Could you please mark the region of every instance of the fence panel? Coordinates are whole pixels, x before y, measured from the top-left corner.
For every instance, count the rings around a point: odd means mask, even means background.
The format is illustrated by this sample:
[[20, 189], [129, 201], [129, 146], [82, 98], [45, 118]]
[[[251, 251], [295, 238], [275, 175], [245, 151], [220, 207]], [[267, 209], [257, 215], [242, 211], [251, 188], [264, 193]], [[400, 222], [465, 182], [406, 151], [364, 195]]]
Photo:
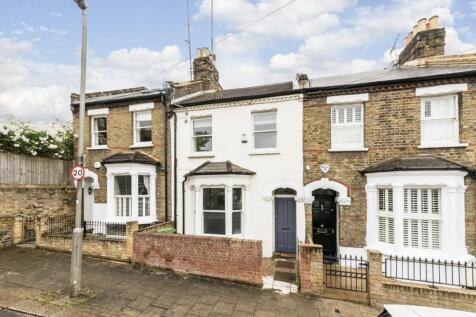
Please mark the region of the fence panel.
[[383, 266], [383, 271], [386, 277], [390, 277], [398, 279], [434, 284], [448, 285], [469, 288], [476, 288], [476, 264], [467, 262], [445, 261], [430, 259], [425, 259], [410, 257], [389, 256], [384, 259]]
[[0, 184], [19, 185], [70, 185], [72, 184], [69, 172], [73, 162], [48, 158], [35, 157], [4, 152], [0, 152]]

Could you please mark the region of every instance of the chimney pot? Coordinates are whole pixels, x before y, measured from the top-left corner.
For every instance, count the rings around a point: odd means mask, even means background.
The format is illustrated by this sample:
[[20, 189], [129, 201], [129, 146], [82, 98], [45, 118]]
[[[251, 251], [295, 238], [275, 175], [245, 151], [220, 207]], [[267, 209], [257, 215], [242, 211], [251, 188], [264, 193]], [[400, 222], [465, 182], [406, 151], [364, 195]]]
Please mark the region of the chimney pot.
[[427, 28], [427, 22], [426, 18], [420, 18], [422, 19], [418, 20], [417, 27], [417, 32], [425, 31]]
[[439, 27], [439, 16], [437, 15], [433, 16], [428, 20], [428, 29], [430, 30], [435, 29]]
[[301, 73], [297, 73], [296, 75], [296, 79], [300, 88], [302, 89], [305, 88], [309, 88], [310, 86], [310, 84], [309, 79], [307, 74]]

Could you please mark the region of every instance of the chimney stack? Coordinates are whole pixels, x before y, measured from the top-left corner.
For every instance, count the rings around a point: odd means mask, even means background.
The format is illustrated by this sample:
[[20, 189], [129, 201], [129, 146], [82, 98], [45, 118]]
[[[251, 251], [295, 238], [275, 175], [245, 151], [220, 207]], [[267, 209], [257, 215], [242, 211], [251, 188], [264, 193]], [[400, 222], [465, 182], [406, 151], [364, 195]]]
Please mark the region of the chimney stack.
[[219, 75], [218, 71], [215, 66], [215, 54], [211, 53], [208, 48], [198, 48], [196, 56], [193, 62], [193, 81], [203, 81], [203, 90], [210, 90], [221, 89], [219, 82]]
[[421, 58], [444, 55], [445, 41], [445, 29], [439, 26], [439, 16], [434, 16], [429, 19], [421, 18], [404, 39], [404, 48], [399, 57], [398, 64], [402, 65], [409, 61]]

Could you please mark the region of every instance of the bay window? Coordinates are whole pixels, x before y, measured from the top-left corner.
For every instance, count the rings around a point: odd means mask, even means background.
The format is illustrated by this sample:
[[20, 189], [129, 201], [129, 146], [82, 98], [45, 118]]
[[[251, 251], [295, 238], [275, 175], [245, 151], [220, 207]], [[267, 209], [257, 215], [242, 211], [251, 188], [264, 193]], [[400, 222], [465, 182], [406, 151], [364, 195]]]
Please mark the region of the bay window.
[[363, 113], [363, 104], [348, 104], [344, 105], [333, 106], [331, 109], [331, 150], [341, 151], [350, 150], [360, 150], [364, 149], [364, 136]]

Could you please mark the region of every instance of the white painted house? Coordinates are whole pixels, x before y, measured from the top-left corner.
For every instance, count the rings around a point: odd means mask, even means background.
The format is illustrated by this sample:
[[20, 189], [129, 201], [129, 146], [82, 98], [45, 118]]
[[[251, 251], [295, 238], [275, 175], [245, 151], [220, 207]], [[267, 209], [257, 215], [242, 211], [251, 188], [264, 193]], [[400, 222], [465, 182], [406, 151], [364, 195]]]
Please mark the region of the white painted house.
[[305, 228], [304, 205], [298, 201], [302, 194], [303, 175], [302, 114], [302, 95], [293, 91], [292, 82], [271, 85], [207, 92], [178, 98], [172, 101], [176, 114], [174, 130], [176, 134], [177, 189], [177, 227], [179, 233], [202, 235], [212, 235], [263, 240], [263, 256], [270, 257], [276, 252], [295, 253], [297, 242], [305, 240]]

